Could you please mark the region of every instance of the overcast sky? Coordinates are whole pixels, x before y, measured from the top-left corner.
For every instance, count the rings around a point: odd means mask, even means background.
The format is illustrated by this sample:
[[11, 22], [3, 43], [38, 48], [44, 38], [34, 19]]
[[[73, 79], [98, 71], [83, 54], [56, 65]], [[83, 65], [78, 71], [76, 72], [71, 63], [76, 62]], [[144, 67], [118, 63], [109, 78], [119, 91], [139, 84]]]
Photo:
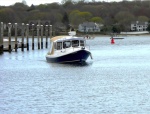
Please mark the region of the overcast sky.
[[[48, 3], [57, 2], [61, 3], [62, 0], [24, 0], [28, 3], [26, 4], [30, 6], [32, 4], [36, 5]], [[22, 0], [1, 0], [0, 5], [3, 6], [7, 6], [15, 4], [17, 2], [22, 2]], [[103, 1], [110, 2], [117, 1], [115, 2], [123, 1], [121, 0], [95, 0], [98, 1]], [[90, 1], [92, 0], [88, 0], [86, 1]], [[132, 0], [127, 0], [130, 1]]]

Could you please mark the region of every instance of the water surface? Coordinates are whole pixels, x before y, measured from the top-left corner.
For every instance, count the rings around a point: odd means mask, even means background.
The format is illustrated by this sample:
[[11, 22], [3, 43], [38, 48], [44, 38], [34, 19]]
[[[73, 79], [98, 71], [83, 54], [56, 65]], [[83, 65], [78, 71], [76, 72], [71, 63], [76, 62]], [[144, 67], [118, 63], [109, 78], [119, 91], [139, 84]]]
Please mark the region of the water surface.
[[150, 71], [150, 36], [126, 36], [121, 40], [115, 40], [115, 44], [113, 45], [110, 44], [110, 37], [97, 37], [93, 40], [88, 40], [87, 42], [90, 46], [91, 51], [93, 56], [93, 61], [89, 58], [86, 64], [82, 65], [78, 64], [63, 64], [47, 63], [45, 56], [49, 49], [38, 50], [37, 46], [33, 52], [30, 47], [30, 52], [24, 51], [22, 53], [20, 48], [17, 53], [15, 52], [10, 53], [6, 52], [2, 55], [0, 55], [0, 113], [3, 114], [113, 114], [111, 113], [120, 114], [128, 114], [126, 113], [135, 114], [139, 113], [142, 114], [150, 114], [150, 75], [149, 77]]

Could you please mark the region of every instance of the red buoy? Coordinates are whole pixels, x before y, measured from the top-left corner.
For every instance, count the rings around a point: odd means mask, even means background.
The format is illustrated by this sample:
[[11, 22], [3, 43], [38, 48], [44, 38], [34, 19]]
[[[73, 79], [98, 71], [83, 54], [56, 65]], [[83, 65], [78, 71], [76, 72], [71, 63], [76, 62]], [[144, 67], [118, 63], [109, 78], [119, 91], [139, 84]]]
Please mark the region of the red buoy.
[[111, 44], [112, 44], [116, 43], [114, 42], [114, 38], [111, 38]]

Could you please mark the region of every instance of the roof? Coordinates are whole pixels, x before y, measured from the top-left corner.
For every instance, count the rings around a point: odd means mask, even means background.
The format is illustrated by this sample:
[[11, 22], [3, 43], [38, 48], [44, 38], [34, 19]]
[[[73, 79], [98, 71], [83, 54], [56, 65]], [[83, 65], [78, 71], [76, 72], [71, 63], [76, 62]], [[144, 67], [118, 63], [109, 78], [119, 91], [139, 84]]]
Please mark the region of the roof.
[[83, 22], [85, 23], [81, 24], [81, 26], [92, 27], [96, 26], [97, 25], [93, 22]]
[[67, 36], [56, 36], [52, 38], [51, 39], [52, 43], [53, 42], [59, 39], [66, 37]]
[[55, 37], [54, 37], [50, 40], [53, 42], [59, 41], [70, 40], [86, 40], [82, 37], [70, 36], [57, 36]]
[[131, 24], [143, 25], [147, 25], [148, 23], [149, 22], [137, 21], [133, 21], [135, 22], [131, 22]]

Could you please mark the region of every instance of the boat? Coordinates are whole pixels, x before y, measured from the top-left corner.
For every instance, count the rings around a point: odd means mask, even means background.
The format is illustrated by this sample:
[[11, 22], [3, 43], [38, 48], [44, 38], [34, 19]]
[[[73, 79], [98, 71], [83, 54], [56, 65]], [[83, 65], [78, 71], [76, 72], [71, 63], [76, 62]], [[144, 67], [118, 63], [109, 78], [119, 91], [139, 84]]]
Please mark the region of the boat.
[[82, 63], [86, 61], [89, 56], [90, 56], [92, 60], [92, 55], [90, 51], [90, 48], [87, 44], [86, 46], [86, 41], [84, 37], [79, 37], [75, 36], [76, 34], [76, 32], [75, 31], [71, 31], [67, 37], [67, 35], [65, 36], [56, 36], [52, 38], [51, 39], [51, 47], [49, 51], [46, 56], [46, 60], [49, 62], [60, 63], [77, 62], [81, 62]]
[[[5, 51], [9, 51], [9, 40], [7, 39], [3, 39], [3, 50]], [[15, 41], [13, 41], [15, 40], [11, 41], [11, 52], [14, 48], [15, 50]]]

